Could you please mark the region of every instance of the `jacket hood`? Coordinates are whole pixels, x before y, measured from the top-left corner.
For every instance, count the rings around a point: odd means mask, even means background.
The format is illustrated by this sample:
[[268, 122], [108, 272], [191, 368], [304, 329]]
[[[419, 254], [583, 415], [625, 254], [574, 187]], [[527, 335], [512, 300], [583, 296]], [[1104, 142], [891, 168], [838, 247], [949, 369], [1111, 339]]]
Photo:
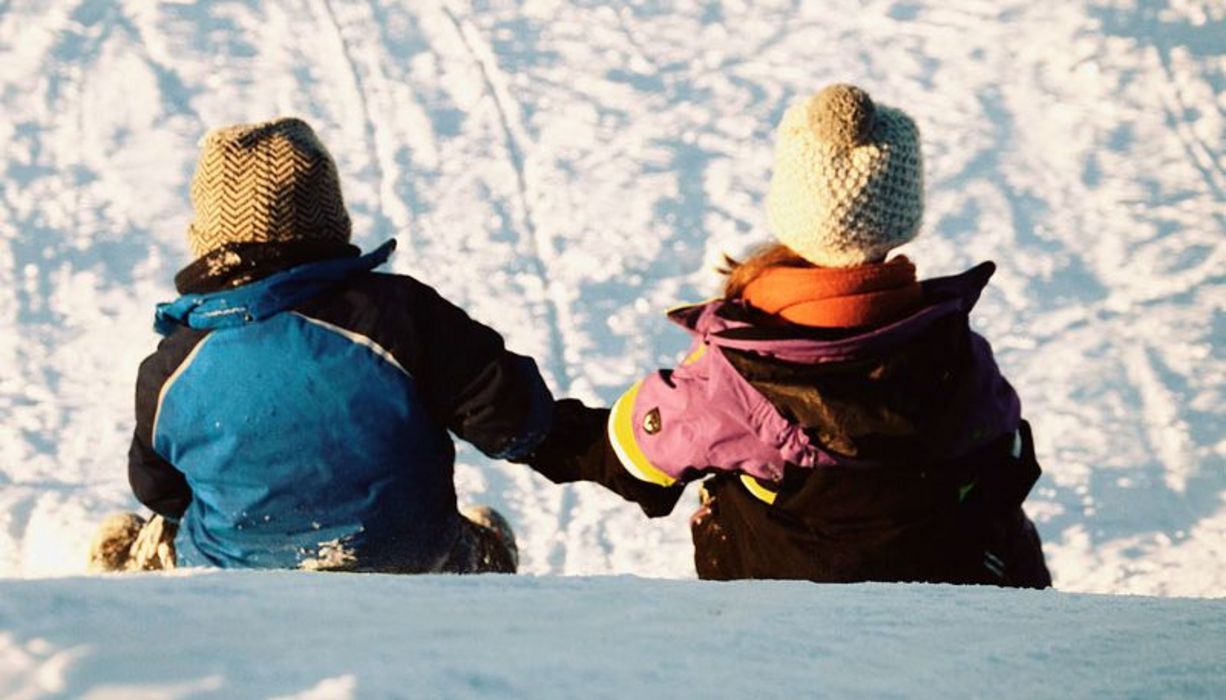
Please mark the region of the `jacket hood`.
[[845, 360], [895, 347], [922, 334], [935, 323], [953, 314], [970, 314], [997, 267], [990, 260], [958, 275], [921, 281], [924, 303], [916, 312], [887, 325], [861, 332], [830, 334], [796, 325], [765, 326], [751, 321], [753, 313], [744, 301], [719, 299], [674, 309], [669, 312], [669, 319], [714, 345], [725, 348], [752, 351], [790, 362], [806, 364]]
[[[717, 394], [737, 385], [729, 372], [748, 383], [774, 407], [770, 413], [753, 401], [756, 431], [788, 461], [801, 465], [923, 463], [960, 456], [1017, 427], [1021, 410], [1018, 396], [999, 371], [987, 340], [970, 330], [967, 315], [973, 309], [996, 266], [987, 262], [959, 275], [923, 282], [924, 304], [911, 315], [884, 326], [862, 331], [815, 329], [789, 324], [766, 324], [741, 302], [720, 300], [674, 310], [669, 316], [695, 336], [695, 343], [719, 351], [705, 353], [703, 365], [722, 380], [707, 382], [708, 390]], [[728, 399], [724, 395], [709, 395], [706, 400], [716, 405]]]

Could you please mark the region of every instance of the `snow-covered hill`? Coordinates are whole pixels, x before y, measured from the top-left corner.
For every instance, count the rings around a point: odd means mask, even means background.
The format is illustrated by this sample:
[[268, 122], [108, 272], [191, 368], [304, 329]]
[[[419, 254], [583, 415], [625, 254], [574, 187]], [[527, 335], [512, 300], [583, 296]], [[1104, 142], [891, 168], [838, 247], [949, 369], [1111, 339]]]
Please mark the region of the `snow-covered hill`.
[[[151, 306], [172, 296], [171, 275], [186, 261], [187, 187], [199, 137], [208, 127], [290, 113], [307, 117], [337, 156], [360, 245], [400, 239], [394, 270], [419, 276], [505, 333], [514, 349], [537, 356], [557, 392], [607, 404], [644, 371], [674, 362], [684, 340], [660, 316], [674, 302], [701, 299], [716, 288], [716, 259], [766, 238], [762, 202], [770, 170], [773, 128], [789, 99], [837, 80], [862, 84], [880, 101], [906, 108], [923, 127], [930, 197], [925, 231], [906, 251], [927, 275], [951, 273], [990, 258], [1001, 268], [976, 317], [1022, 396], [1046, 471], [1031, 500], [1059, 589], [1221, 597], [1226, 589], [1226, 6], [1217, 0], [908, 0], [688, 3], [307, 1], [0, 0], [0, 544], [0, 577], [80, 574], [89, 530], [109, 511], [133, 508], [124, 470], [135, 365], [152, 347]], [[487, 463], [469, 450], [458, 471], [462, 497], [503, 507], [519, 530], [527, 573], [692, 577], [684, 510], [658, 523], [593, 487], [555, 488], [519, 467]], [[101, 592], [119, 585], [64, 582], [52, 590]]]
[[330, 575], [274, 572], [0, 582], [0, 697], [21, 700], [40, 697], [137, 698], [295, 698], [306, 699], [475, 697], [582, 698], [1014, 697], [1019, 698], [1134, 697], [1222, 697], [1226, 692], [1226, 601], [1182, 600], [939, 586], [866, 584], [843, 587], [768, 581], [721, 584], [614, 577], [599, 578]]

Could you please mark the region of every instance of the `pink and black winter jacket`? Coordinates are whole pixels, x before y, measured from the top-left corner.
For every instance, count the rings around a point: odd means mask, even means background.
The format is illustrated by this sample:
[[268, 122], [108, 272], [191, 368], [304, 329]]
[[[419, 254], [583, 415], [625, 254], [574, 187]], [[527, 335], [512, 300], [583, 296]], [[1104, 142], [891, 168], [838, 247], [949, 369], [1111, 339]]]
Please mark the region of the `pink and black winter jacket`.
[[594, 480], [639, 503], [650, 516], [670, 513], [686, 482], [704, 478], [704, 504], [693, 520], [697, 573], [704, 578], [796, 578], [820, 581], [913, 580], [1037, 587], [1051, 585], [1036, 533], [1019, 507], [1040, 473], [1018, 397], [998, 369], [987, 341], [970, 330], [968, 317], [995, 268], [988, 262], [960, 275], [923, 282], [923, 307], [904, 319], [876, 329], [818, 329], [782, 323], [739, 301], [721, 300], [675, 310], [669, 316], [694, 337], [689, 354], [677, 369], [657, 371], [634, 385], [606, 414], [565, 400], [557, 405], [558, 427], [529, 463], [555, 481]]

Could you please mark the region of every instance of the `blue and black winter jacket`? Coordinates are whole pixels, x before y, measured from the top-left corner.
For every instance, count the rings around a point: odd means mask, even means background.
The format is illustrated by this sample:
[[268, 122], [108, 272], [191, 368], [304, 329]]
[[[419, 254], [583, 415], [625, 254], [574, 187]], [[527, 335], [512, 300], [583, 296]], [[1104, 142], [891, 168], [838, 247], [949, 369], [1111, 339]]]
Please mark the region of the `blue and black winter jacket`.
[[494, 458], [518, 458], [533, 450], [551, 427], [552, 399], [532, 360], [506, 351], [501, 337], [412, 277], [371, 272], [393, 251], [391, 242], [363, 257], [350, 254], [283, 267], [292, 256], [271, 256], [273, 273], [259, 270], [260, 247], [227, 251], [233, 259], [256, 258], [257, 263], [229, 267], [228, 286], [206, 293], [189, 293], [157, 310], [157, 328], [166, 337], [140, 367], [136, 395], [136, 429], [130, 453], [129, 476], [135, 495], [152, 510], [181, 523], [176, 542], [179, 564], [242, 568], [290, 568], [311, 565], [381, 571], [427, 571], [448, 555], [459, 530], [453, 478], [454, 449], [449, 430]]

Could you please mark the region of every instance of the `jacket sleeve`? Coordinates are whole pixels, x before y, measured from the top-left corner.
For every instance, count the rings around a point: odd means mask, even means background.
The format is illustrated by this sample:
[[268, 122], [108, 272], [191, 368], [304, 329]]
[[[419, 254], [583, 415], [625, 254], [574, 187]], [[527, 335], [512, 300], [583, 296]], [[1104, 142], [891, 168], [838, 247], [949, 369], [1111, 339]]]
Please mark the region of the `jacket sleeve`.
[[555, 408], [555, 427], [539, 450], [526, 460], [531, 467], [556, 483], [585, 480], [599, 483], [630, 501], [637, 502], [650, 518], [671, 513], [686, 484], [711, 469], [708, 452], [719, 423], [712, 421], [706, 396], [708, 366], [702, 361], [707, 349], [697, 340], [688, 357], [676, 370], [659, 370], [636, 383], [609, 409], [591, 409], [574, 400], [559, 401]]
[[413, 322], [418, 334], [417, 351], [412, 371], [419, 384], [425, 401], [455, 435], [472, 444], [488, 456], [498, 459], [520, 459], [536, 448], [548, 433], [552, 422], [553, 401], [533, 359], [506, 350], [502, 337], [494, 330], [470, 318], [464, 311], [447, 301], [426, 285], [418, 283]]
[[141, 363], [136, 384], [135, 407], [136, 426], [129, 452], [128, 475], [130, 485], [136, 498], [153, 511], [173, 521], [178, 521], [191, 501], [192, 492], [183, 474], [155, 451], [153, 434], [160, 395], [164, 386], [203, 335], [182, 331], [162, 341], [157, 351]]
[[725, 408], [712, 401], [710, 356], [701, 341], [696, 341], [689, 356], [675, 369], [657, 371], [636, 382], [614, 404], [610, 413], [607, 431], [609, 442], [625, 471], [641, 481], [665, 487], [699, 478], [704, 472], [735, 469], [738, 465], [724, 464], [712, 450], [714, 446], [742, 438], [741, 433], [727, 431], [722, 416]]
[[696, 479], [707, 473], [732, 472], [754, 479], [776, 482], [782, 479], [789, 451], [801, 450], [796, 427], [790, 425], [769, 402], [731, 368], [721, 350], [697, 339], [691, 353], [676, 369], [655, 371], [631, 387], [612, 407], [608, 431], [611, 445], [626, 470], [640, 480], [664, 486]]
[[555, 403], [553, 429], [535, 452], [524, 460], [533, 469], [555, 483], [585, 481], [598, 483], [628, 500], [637, 503], [648, 517], [660, 517], [670, 513], [684, 490], [685, 482], [674, 482], [666, 485], [643, 480], [627, 470], [614, 450], [609, 437], [609, 409], [591, 409], [575, 399], [564, 399]]

